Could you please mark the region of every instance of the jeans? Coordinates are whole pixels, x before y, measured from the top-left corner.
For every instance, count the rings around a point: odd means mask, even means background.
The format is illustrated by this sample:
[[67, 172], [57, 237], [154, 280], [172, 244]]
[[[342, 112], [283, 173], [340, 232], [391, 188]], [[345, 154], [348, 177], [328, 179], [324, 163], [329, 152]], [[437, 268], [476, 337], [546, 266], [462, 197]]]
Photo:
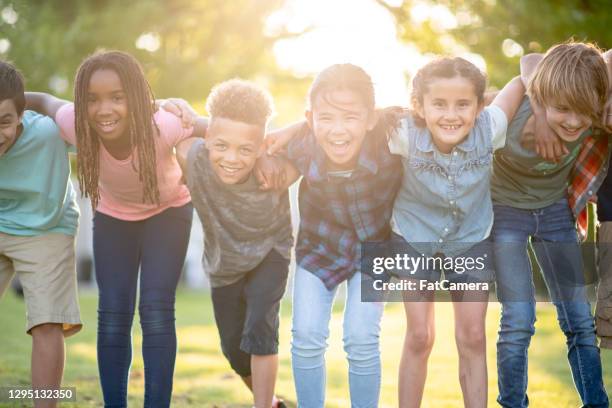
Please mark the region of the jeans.
[[106, 407], [126, 407], [129, 372], [132, 358], [131, 333], [140, 269], [140, 287], [139, 310], [143, 338], [142, 345], [145, 379], [144, 407], [170, 407], [177, 344], [175, 326], [175, 292], [186, 253], [191, 226], [193, 209], [190, 203], [180, 207], [167, 209], [161, 213], [141, 221], [124, 221], [96, 212], [94, 218], [93, 242], [96, 277], [99, 289], [97, 350], [100, 380]]
[[[304, 269], [297, 267], [294, 282], [293, 300], [292, 355], [293, 372], [299, 408], [324, 408], [326, 380], [325, 356], [332, 307], [337, 288], [329, 291], [318, 277]], [[381, 374], [379, 342], [380, 325], [384, 304], [379, 302], [361, 302], [361, 274], [357, 273], [347, 281], [347, 294], [344, 312], [343, 331], [344, 350], [347, 354], [349, 369], [349, 385], [351, 404], [352, 408], [377, 408], [380, 390]]]
[[526, 407], [530, 404], [527, 395], [528, 350], [531, 338], [535, 332], [535, 292], [527, 249], [529, 238], [542, 272], [549, 293], [556, 308], [559, 325], [567, 340], [568, 358], [575, 386], [585, 407], [608, 407], [608, 398], [603, 384], [600, 354], [596, 341], [593, 319], [584, 284], [581, 257], [573, 216], [565, 199], [538, 210], [524, 210], [502, 205], [494, 205], [495, 219], [492, 234], [494, 242], [497, 290], [502, 307], [502, 313], [497, 346], [497, 362], [499, 395], [497, 401], [503, 407]]

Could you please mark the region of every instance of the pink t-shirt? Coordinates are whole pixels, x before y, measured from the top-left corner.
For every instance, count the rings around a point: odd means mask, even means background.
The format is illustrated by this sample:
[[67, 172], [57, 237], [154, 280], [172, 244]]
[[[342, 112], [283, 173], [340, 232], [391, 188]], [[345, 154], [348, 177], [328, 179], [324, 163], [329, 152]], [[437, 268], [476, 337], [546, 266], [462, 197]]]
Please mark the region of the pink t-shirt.
[[[133, 168], [132, 159], [137, 167], [138, 161], [137, 155], [133, 154], [125, 160], [119, 160], [115, 158], [100, 143], [99, 176], [99, 188], [100, 198], [96, 211], [122, 220], [131, 221], [143, 220], [159, 213], [170, 207], [182, 206], [191, 200], [189, 192], [186, 186], [180, 182], [182, 174], [174, 153], [174, 147], [178, 142], [192, 135], [193, 128], [184, 129], [179, 118], [161, 109], [154, 114], [154, 120], [160, 131], [160, 135], [155, 138], [155, 143], [158, 187], [160, 194], [160, 205], [143, 203], [143, 184], [139, 179], [138, 172]], [[62, 138], [72, 145], [76, 145], [75, 112], [73, 104], [66, 104], [58, 110], [55, 120], [61, 131]]]

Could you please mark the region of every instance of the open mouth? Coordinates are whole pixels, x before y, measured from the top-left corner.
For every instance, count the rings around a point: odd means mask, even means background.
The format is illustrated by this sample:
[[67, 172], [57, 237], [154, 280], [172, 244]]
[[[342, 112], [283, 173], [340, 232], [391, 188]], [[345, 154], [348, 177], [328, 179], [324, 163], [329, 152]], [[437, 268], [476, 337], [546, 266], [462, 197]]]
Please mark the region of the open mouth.
[[345, 153], [350, 145], [350, 141], [346, 140], [339, 140], [337, 141], [329, 141], [329, 145], [331, 146], [332, 150], [335, 154], [341, 154]]
[[575, 136], [581, 133], [581, 131], [582, 127], [573, 128], [571, 127], [567, 127], [562, 125], [561, 127], [564, 131], [567, 134], [571, 136]]
[[115, 130], [119, 121], [120, 120], [116, 120], [112, 121], [100, 121], [96, 122], [98, 127], [101, 131], [105, 133], [109, 133]]
[[221, 165], [219, 165], [220, 168], [229, 175], [234, 175], [239, 172], [242, 168], [233, 167]]
[[458, 129], [461, 128], [461, 125], [440, 125], [441, 128], [445, 130], [448, 130], [453, 131]]

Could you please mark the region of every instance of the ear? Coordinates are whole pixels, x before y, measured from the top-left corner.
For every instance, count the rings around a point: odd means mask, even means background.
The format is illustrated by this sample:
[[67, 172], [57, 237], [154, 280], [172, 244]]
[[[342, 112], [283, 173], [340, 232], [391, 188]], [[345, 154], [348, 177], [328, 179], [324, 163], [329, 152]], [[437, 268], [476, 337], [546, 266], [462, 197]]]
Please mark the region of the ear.
[[266, 134], [262, 135], [262, 139], [258, 149], [256, 153], [256, 157], [259, 158], [262, 156], [267, 149], [267, 145], [265, 139], [265, 135]]
[[309, 127], [312, 131], [314, 127], [313, 124], [313, 114], [311, 110], [306, 110], [305, 113], [305, 117]]
[[479, 115], [483, 110], [485, 106], [485, 102], [484, 99], [479, 103], [478, 108], [477, 115]]
[[414, 104], [414, 110], [419, 117], [423, 120], [425, 120], [425, 118], [424, 109], [421, 103], [417, 102], [415, 103]]

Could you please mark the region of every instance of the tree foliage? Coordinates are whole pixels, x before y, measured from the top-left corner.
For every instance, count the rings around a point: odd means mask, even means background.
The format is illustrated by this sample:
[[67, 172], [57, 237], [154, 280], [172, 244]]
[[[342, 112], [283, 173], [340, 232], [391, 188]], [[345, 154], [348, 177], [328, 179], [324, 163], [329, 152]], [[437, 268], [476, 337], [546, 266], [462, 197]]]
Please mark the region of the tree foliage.
[[[258, 72], [274, 72], [274, 60], [270, 54], [274, 38], [265, 37], [263, 28], [266, 16], [281, 5], [282, 0], [168, 0], [52, 0], [48, 1], [0, 0], [0, 38], [8, 39], [10, 47], [0, 58], [8, 59], [15, 63], [25, 75], [28, 89], [47, 91], [59, 90], [53, 83], [53, 78], [72, 84], [76, 69], [84, 57], [100, 49], [118, 49], [132, 53], [143, 64], [148, 78], [158, 96], [180, 96], [192, 100], [202, 100], [214, 83], [234, 76], [251, 77]], [[60, 86], [60, 96], [71, 97], [71, 86], [62, 91]], [[145, 33], [150, 33], [137, 48], [137, 40]]]

